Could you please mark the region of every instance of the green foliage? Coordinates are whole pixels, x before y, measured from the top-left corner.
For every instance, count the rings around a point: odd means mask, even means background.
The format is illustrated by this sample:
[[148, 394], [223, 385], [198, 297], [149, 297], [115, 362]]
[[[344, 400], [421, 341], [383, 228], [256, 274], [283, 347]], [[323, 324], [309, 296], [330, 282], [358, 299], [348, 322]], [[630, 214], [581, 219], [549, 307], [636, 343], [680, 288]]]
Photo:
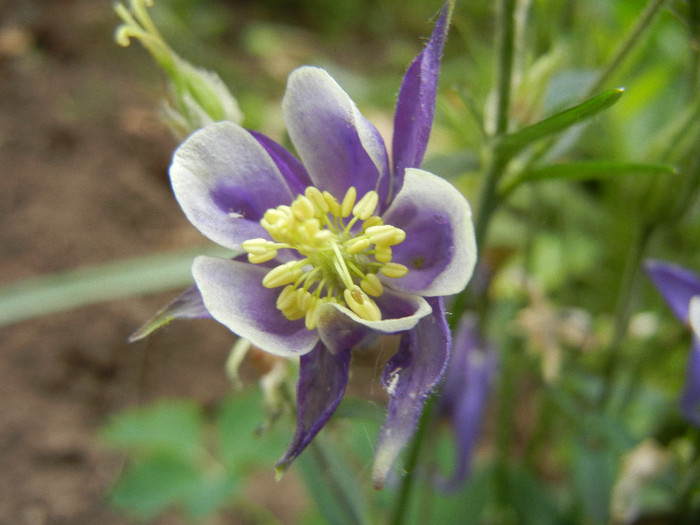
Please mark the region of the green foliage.
[[162, 400], [147, 406], [127, 410], [117, 415], [103, 428], [102, 437], [105, 444], [126, 452], [128, 459], [127, 467], [111, 491], [111, 502], [126, 512], [142, 518], [153, 518], [171, 508], [181, 509], [190, 518], [203, 518], [236, 501], [237, 492], [241, 487], [241, 479], [257, 469], [264, 468], [271, 474], [271, 464], [281, 453], [289, 436], [277, 429], [261, 430], [261, 399], [258, 391], [250, 390], [229, 398], [222, 403], [216, 418], [210, 422], [205, 416], [203, 409], [191, 400]]

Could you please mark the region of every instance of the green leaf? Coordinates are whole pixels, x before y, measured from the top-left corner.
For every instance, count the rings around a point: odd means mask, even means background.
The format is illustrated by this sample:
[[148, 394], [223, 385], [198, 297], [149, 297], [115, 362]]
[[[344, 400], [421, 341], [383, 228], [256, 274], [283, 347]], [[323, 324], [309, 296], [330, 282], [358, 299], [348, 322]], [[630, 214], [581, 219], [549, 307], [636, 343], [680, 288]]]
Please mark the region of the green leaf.
[[[492, 465], [484, 465], [475, 467], [461, 490], [454, 493], [444, 493], [436, 492], [434, 497], [432, 522], [447, 525], [461, 525], [467, 523], [481, 523], [483, 515], [489, 503], [495, 500], [494, 487], [494, 470]], [[418, 524], [424, 521], [418, 516], [411, 522]]]
[[295, 463], [298, 467], [305, 484], [316, 504], [320, 513], [326, 518], [327, 522], [336, 525], [369, 525], [362, 486], [353, 471], [336, 449], [331, 450], [324, 441], [322, 436], [316, 436], [302, 455], [297, 458]]
[[139, 461], [128, 467], [123, 476], [111, 492], [111, 499], [112, 503], [128, 512], [143, 518], [152, 518], [169, 506], [182, 500], [188, 492], [197, 486], [199, 482], [199, 475], [192, 465], [175, 456], [161, 455]]
[[192, 517], [201, 517], [209, 515], [215, 512], [224, 502], [230, 498], [237, 486], [237, 480], [229, 473], [225, 473], [217, 470], [216, 472], [202, 475], [195, 485], [189, 488], [184, 495], [185, 505], [187, 513]]
[[229, 469], [237, 471], [253, 464], [269, 465], [271, 471], [273, 463], [282, 455], [291, 436], [288, 432], [277, 427], [263, 428], [265, 417], [260, 390], [256, 388], [231, 396], [222, 403], [218, 421], [219, 443], [222, 460]]
[[545, 487], [533, 472], [523, 466], [515, 466], [508, 473], [508, 499], [518, 517], [518, 523], [525, 525], [539, 525], [556, 524], [558, 520], [556, 505]]
[[506, 156], [512, 156], [525, 147], [538, 140], [562, 131], [591, 117], [615, 104], [623, 94], [624, 89], [612, 89], [604, 92], [578, 105], [563, 111], [535, 124], [503, 137], [498, 147], [502, 154]]
[[231, 252], [218, 247], [201, 247], [173, 253], [151, 255], [73, 270], [58, 274], [39, 277], [13, 283], [0, 287], [0, 326], [78, 307], [112, 300], [187, 287], [192, 283], [191, 269], [192, 261], [197, 255], [230, 256]]
[[127, 410], [115, 416], [102, 430], [102, 437], [107, 444], [121, 448], [133, 449], [147, 453], [160, 453], [167, 452], [187, 458], [195, 455], [200, 450], [204, 420], [200, 407], [193, 400], [163, 400], [148, 406]]
[[591, 445], [582, 439], [578, 439], [573, 450], [574, 455], [573, 470], [576, 493], [588, 517], [592, 523], [607, 523], [612, 490], [615, 480], [616, 466], [618, 458], [608, 443], [600, 442], [597, 447]]
[[549, 165], [520, 173], [511, 179], [506, 179], [499, 189], [501, 196], [505, 196], [522, 183], [557, 179], [576, 180], [603, 179], [607, 178], [634, 175], [668, 175], [677, 174], [676, 168], [668, 164], [613, 161], [582, 161]]

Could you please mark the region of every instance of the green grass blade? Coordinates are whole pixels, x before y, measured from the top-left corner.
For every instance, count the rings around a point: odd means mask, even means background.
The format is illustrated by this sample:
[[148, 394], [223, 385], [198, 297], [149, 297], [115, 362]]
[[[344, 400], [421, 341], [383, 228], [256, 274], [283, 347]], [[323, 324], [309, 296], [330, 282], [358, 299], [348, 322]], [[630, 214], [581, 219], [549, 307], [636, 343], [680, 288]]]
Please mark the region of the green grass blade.
[[668, 175], [677, 173], [675, 168], [669, 164], [610, 161], [583, 161], [550, 165], [523, 172], [512, 178], [505, 180], [500, 189], [501, 196], [505, 196], [522, 183], [554, 179], [581, 180], [600, 179], [632, 175]]
[[220, 256], [232, 256], [231, 252], [218, 247], [211, 246], [184, 250], [179, 252], [153, 255], [118, 261], [20, 281], [0, 287], [0, 326], [7, 325], [21, 321], [90, 304], [186, 287], [192, 283], [191, 266], [194, 257], [202, 254]]
[[578, 105], [563, 111], [535, 124], [503, 137], [499, 145], [500, 151], [507, 156], [512, 156], [523, 148], [538, 140], [560, 132], [591, 117], [612, 106], [620, 99], [625, 90], [620, 88], [608, 90]]

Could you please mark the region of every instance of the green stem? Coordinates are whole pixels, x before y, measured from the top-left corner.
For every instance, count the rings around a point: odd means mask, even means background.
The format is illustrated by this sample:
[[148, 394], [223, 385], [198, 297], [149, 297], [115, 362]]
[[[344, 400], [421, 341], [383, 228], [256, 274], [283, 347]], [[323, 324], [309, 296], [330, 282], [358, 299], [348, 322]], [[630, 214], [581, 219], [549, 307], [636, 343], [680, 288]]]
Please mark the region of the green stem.
[[423, 444], [426, 436], [426, 429], [430, 426], [435, 398], [432, 397], [427, 400], [420, 418], [417, 430], [407, 457], [405, 468], [405, 473], [402, 478], [401, 483], [392, 514], [390, 525], [404, 525], [405, 518], [415, 478], [415, 471]]
[[499, 29], [497, 36], [497, 46], [496, 83], [495, 126], [494, 135], [488, 143], [488, 166], [486, 171], [479, 201], [479, 208], [475, 223], [475, 233], [478, 246], [483, 247], [490, 219], [497, 206], [497, 184], [505, 166], [506, 161], [499, 152], [498, 144], [502, 137], [508, 132], [514, 55], [515, 27], [514, 13], [516, 0], [500, 0], [498, 5]]
[[[508, 160], [500, 151], [499, 144], [508, 131], [514, 57], [515, 27], [515, 14], [516, 0], [498, 0], [498, 31], [496, 37], [497, 54], [496, 58], [495, 91], [496, 95], [495, 114], [495, 130], [486, 145], [486, 168], [478, 202], [479, 204], [474, 223], [476, 242], [480, 252], [484, 247], [489, 224], [492, 216], [498, 206], [498, 183], [503, 173]], [[456, 297], [451, 309], [453, 314], [450, 319], [452, 329], [467, 305], [468, 289]], [[471, 298], [481, 311], [486, 311], [485, 305], [479, 303], [483, 301], [483, 297]]]
[[642, 12], [637, 21], [626, 37], [621, 43], [605, 69], [600, 72], [595, 82], [589, 88], [584, 95], [582, 99], [587, 99], [599, 92], [617, 70], [621, 64], [627, 57], [636, 44], [641, 41], [641, 36], [645, 30], [649, 28], [653, 20], [666, 0], [651, 0]]
[[350, 522], [358, 525], [362, 525], [366, 524], [361, 512], [355, 505], [351, 496], [347, 494], [343, 483], [337, 478], [335, 470], [330, 463], [321, 445], [314, 438], [308, 446], [312, 459], [316, 464], [317, 468], [317, 472], [322, 473], [330, 491], [334, 495], [333, 499], [342, 510]]
[[690, 467], [681, 481], [677, 494], [675, 505], [676, 511], [678, 516], [683, 518], [680, 523], [684, 525], [690, 525], [690, 519], [687, 517], [692, 515], [692, 509], [693, 495], [697, 490], [697, 488], [700, 484], [700, 435], [693, 431], [696, 435], [695, 444], [695, 449]]
[[610, 395], [613, 389], [619, 357], [619, 346], [626, 334], [631, 313], [631, 306], [640, 264], [648, 243], [655, 227], [644, 223], [639, 229], [636, 237], [628, 252], [614, 316], [613, 333], [607, 351], [607, 356], [603, 371], [604, 386], [600, 401], [601, 407], [610, 401]]

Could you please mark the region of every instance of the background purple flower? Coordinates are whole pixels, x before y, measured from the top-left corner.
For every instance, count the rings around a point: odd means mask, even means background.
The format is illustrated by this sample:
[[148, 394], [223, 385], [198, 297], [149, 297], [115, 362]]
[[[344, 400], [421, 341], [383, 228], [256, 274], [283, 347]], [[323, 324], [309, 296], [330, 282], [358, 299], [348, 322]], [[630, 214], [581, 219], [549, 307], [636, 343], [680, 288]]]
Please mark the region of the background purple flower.
[[492, 346], [484, 342], [479, 333], [478, 322], [475, 315], [467, 314], [462, 317], [457, 330], [450, 359], [437, 408], [439, 416], [448, 418], [453, 432], [456, 448], [456, 459], [454, 468], [449, 479], [440, 479], [438, 484], [448, 491], [458, 489], [469, 476], [472, 454], [477, 443], [482, 426], [482, 422], [496, 367], [496, 354]]
[[677, 318], [690, 327], [692, 334], [692, 343], [686, 371], [686, 377], [684, 389], [680, 401], [680, 407], [683, 414], [688, 421], [694, 425], [700, 427], [700, 279], [698, 275], [680, 266], [656, 260], [650, 260], [645, 263], [646, 272]]

